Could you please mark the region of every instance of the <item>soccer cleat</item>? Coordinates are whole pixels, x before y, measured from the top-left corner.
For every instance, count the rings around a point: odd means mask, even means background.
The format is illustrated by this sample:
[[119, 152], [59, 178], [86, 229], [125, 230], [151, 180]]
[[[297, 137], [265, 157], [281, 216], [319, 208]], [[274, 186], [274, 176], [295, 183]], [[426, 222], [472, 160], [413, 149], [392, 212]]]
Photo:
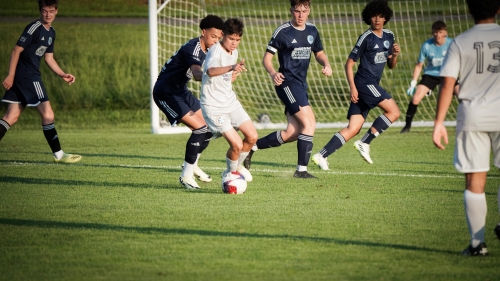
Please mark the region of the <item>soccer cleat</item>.
[[364, 143], [359, 140], [354, 143], [354, 146], [358, 151], [365, 161], [369, 163], [369, 164], [373, 164], [373, 162], [370, 156], [370, 148], [369, 144]]
[[81, 160], [82, 156], [80, 155], [74, 154], [70, 154], [64, 153], [62, 157], [59, 159], [58, 159], [54, 157], [54, 162], [57, 163], [75, 163]]
[[494, 232], [499, 240], [500, 238], [500, 223], [498, 223], [494, 230]]
[[300, 171], [296, 170], [293, 176], [295, 178], [316, 178], [316, 177], [310, 174], [306, 171]]
[[462, 255], [467, 256], [486, 256], [488, 255], [488, 251], [485, 243], [483, 242], [481, 242], [477, 247], [473, 248], [472, 245], [469, 245], [463, 252], [462, 250]]
[[405, 128], [404, 126], [400, 132], [401, 134], [410, 132], [410, 128], [412, 127], [409, 127], [405, 126]]
[[195, 165], [193, 169], [194, 174], [198, 179], [199, 180], [208, 183], [212, 181], [212, 178], [199, 168], [198, 165]]
[[239, 167], [238, 165], [237, 172], [238, 172], [244, 177], [247, 182], [251, 182], [253, 179], [252, 175], [251, 174], [246, 168], [241, 165]]
[[326, 157], [325, 159], [321, 154], [317, 153], [315, 154], [314, 154], [312, 159], [315, 164], [319, 166], [320, 169], [325, 170], [330, 170], [329, 168], [329, 164]]
[[186, 176], [182, 177], [183, 176], [179, 177], [179, 181], [185, 188], [190, 189], [200, 189], [199, 185], [197, 183], [194, 178], [195, 177], [188, 177]]
[[244, 168], [247, 168], [245, 169], [250, 170], [251, 163], [251, 159], [254, 152], [252, 149], [249, 152], [249, 153], [245, 159], [244, 158], [243, 164]]

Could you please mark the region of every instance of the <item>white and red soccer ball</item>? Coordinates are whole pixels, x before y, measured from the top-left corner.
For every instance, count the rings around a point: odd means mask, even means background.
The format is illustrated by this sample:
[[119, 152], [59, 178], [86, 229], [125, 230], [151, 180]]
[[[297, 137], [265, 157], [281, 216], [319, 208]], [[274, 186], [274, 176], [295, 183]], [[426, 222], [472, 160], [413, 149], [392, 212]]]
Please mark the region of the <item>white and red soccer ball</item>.
[[230, 172], [226, 174], [225, 174], [223, 179], [222, 180], [222, 190], [224, 193], [231, 194], [242, 194], [246, 191], [247, 187], [247, 182], [243, 176], [238, 172]]

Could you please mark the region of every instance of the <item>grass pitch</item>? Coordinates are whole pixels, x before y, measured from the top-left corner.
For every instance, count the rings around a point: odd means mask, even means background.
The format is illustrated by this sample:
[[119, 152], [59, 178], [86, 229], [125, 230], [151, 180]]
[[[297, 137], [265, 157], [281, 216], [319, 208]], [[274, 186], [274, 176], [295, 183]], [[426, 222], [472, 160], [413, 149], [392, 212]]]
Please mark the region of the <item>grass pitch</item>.
[[[182, 188], [178, 182], [187, 135], [151, 135], [148, 129], [120, 130], [59, 130], [64, 151], [83, 154], [82, 162], [74, 165], [53, 164], [52, 157], [41, 130], [23, 130], [13, 127], [1, 141], [0, 152], [0, 280], [335, 280], [499, 280], [500, 242], [494, 239], [493, 227], [500, 220], [496, 197], [500, 176], [498, 169], [492, 167], [486, 187], [488, 210], [486, 237], [490, 256], [485, 258], [468, 258], [457, 255], [470, 243], [463, 208], [464, 177], [452, 167], [453, 142], [444, 152], [434, 148], [431, 138], [432, 128], [415, 128], [410, 134], [400, 135], [399, 128], [391, 128], [371, 143], [373, 165], [366, 164], [352, 147], [353, 139], [329, 158], [331, 171], [320, 171], [311, 162], [309, 169], [318, 180], [292, 179], [296, 161], [296, 143], [255, 153], [252, 168], [254, 178], [244, 195], [225, 195], [220, 190], [220, 174], [225, 167], [224, 156], [228, 146], [223, 139], [214, 140], [200, 159], [200, 166], [215, 179], [212, 183], [202, 185], [202, 190], [193, 192]], [[318, 130], [314, 139], [314, 152], [318, 151], [337, 130]], [[261, 137], [271, 131], [259, 131]]]

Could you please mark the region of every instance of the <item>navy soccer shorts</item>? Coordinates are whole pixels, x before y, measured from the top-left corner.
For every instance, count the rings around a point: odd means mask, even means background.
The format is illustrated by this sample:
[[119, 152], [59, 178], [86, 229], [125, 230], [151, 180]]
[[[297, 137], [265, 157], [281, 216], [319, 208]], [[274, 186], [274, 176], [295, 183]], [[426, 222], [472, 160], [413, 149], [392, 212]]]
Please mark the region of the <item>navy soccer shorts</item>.
[[285, 81], [279, 86], [275, 86], [276, 93], [285, 106], [285, 113], [288, 112], [292, 116], [301, 110], [298, 107], [309, 106], [307, 90], [301, 85], [294, 83], [290, 83]]
[[188, 90], [180, 94], [170, 95], [161, 94], [161, 95], [153, 94], [154, 101], [161, 111], [165, 114], [169, 121], [172, 126], [174, 126], [178, 123], [181, 118], [191, 111], [195, 112], [201, 109], [200, 101]]
[[359, 99], [357, 103], [354, 103], [351, 101], [347, 116], [347, 120], [353, 115], [361, 114], [365, 119], [371, 109], [375, 107], [384, 100], [393, 98], [382, 88], [378, 85], [374, 84], [362, 85], [356, 84]]
[[29, 81], [31, 80], [23, 81], [18, 81], [14, 80], [14, 84], [10, 89], [6, 91], [3, 97], [2, 102], [17, 104], [21, 104], [25, 106], [36, 106], [41, 103], [49, 100], [48, 96], [42, 81]]

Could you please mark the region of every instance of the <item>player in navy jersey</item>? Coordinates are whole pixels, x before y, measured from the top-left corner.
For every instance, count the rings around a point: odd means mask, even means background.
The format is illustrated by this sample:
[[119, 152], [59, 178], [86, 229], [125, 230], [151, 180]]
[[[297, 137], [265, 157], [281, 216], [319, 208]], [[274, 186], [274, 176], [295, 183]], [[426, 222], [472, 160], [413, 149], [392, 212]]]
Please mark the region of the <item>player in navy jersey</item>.
[[222, 38], [222, 30], [224, 26], [224, 22], [220, 17], [213, 15], [209, 15], [202, 19], [199, 26], [201, 30], [201, 36], [190, 40], [180, 47], [163, 66], [155, 84], [153, 91], [153, 97], [156, 104], [159, 108], [166, 116], [171, 124], [183, 123], [193, 131], [186, 144], [186, 148], [182, 173], [179, 179], [180, 183], [185, 187], [189, 189], [198, 189], [200, 188], [194, 178], [195, 174], [200, 181], [208, 182], [212, 181], [211, 177], [202, 171], [198, 166], [198, 160], [203, 150], [207, 147], [212, 136], [202, 115], [199, 98], [198, 100], [187, 87], [187, 83], [193, 78], [197, 81], [202, 81], [202, 68], [208, 49]]
[[51, 26], [58, 12], [58, 0], [38, 0], [41, 18], [29, 24], [24, 30], [21, 36], [18, 40], [11, 54], [9, 69], [9, 73], [3, 82], [3, 86], [6, 90], [4, 95], [2, 101], [8, 103], [7, 112], [0, 121], [0, 141], [4, 136], [8, 129], [16, 123], [23, 110], [28, 106], [35, 107], [41, 116], [43, 133], [54, 155], [54, 161], [58, 163], [74, 163], [80, 161], [82, 157], [79, 155], [66, 153], [62, 150], [54, 124], [54, 113], [51, 107], [40, 73], [40, 65], [41, 57], [44, 56], [45, 61], [51, 70], [59, 76], [70, 85], [75, 82], [75, 77], [71, 74], [66, 73], [60, 68], [53, 55], [54, 46], [56, 35], [55, 31]]
[[[399, 133], [406, 133], [410, 131], [413, 118], [417, 111], [418, 106], [421, 101], [426, 95], [430, 95], [435, 87], [441, 84], [441, 79], [439, 76], [441, 65], [452, 39], [447, 36], [447, 30], [445, 22], [438, 20], [433, 23], [431, 28], [433, 37], [425, 41], [422, 45], [417, 63], [414, 68], [412, 80], [406, 94], [412, 96], [412, 98], [408, 105], [406, 116], [406, 124]], [[426, 66], [422, 78], [417, 87], [417, 80], [424, 65], [425, 62]], [[453, 93], [458, 94], [459, 87], [458, 82]]]
[[[390, 69], [395, 68], [400, 49], [391, 30], [384, 29], [384, 25], [391, 19], [393, 12], [388, 5], [387, 1], [381, 0], [375, 0], [367, 4], [362, 12], [362, 20], [371, 27], [359, 37], [347, 60], [345, 67], [346, 74], [350, 88], [351, 103], [347, 115], [349, 122], [348, 126], [335, 134], [332, 138], [317, 154], [313, 155], [313, 161], [323, 170], [329, 170], [326, 158], [340, 148], [349, 140], [358, 134], [362, 127], [370, 110], [377, 106], [385, 112], [377, 118], [362, 139], [353, 144], [360, 154], [368, 163], [372, 164], [369, 145], [372, 140], [384, 131], [401, 115], [396, 103], [392, 98], [379, 84], [386, 63]], [[353, 68], [357, 60], [361, 61], [354, 77]]]
[[[315, 26], [307, 21], [310, 11], [311, 0], [290, 0], [292, 20], [280, 26], [275, 30], [269, 43], [263, 59], [263, 63], [273, 82], [278, 96], [284, 104], [288, 124], [285, 130], [274, 132], [258, 140], [245, 160], [244, 164], [246, 168], [250, 169], [252, 153], [257, 150], [280, 146], [285, 143], [297, 141], [298, 161], [294, 177], [301, 178], [316, 178], [307, 172], [307, 166], [309, 162], [313, 144], [313, 139], [316, 123], [314, 113], [308, 101], [307, 84], [307, 72], [309, 67], [311, 52], [322, 67], [322, 73], [327, 76], [331, 76], [332, 72], [327, 56], [324, 52], [319, 32]], [[273, 66], [272, 59], [278, 53], [279, 68], [277, 72]]]

